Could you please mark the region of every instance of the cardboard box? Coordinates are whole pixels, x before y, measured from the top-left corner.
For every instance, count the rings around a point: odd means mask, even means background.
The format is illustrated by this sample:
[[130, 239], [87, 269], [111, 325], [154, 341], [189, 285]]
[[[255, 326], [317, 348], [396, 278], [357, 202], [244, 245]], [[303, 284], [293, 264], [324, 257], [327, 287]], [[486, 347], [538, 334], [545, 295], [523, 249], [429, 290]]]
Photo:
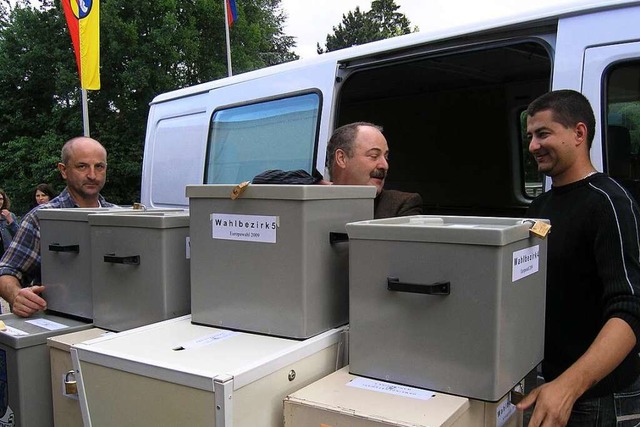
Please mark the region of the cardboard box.
[[506, 396], [497, 403], [489, 403], [456, 396], [359, 377], [348, 373], [348, 366], [288, 396], [284, 401], [284, 427], [307, 427], [311, 426], [330, 427], [504, 427], [522, 427], [522, 416], [508, 400]]

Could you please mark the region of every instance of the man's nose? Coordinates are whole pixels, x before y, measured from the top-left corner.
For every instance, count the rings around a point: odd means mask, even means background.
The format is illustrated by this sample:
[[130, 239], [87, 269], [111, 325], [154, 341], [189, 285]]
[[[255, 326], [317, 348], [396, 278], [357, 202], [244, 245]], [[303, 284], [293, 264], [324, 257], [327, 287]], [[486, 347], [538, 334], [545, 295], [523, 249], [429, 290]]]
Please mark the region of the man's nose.
[[540, 148], [540, 144], [539, 143], [535, 137], [532, 137], [529, 143], [528, 150], [529, 148], [529, 152], [533, 154], [534, 153]]
[[384, 157], [381, 157], [378, 163], [377, 168], [380, 169], [384, 169], [386, 172], [389, 168], [388, 160]]
[[94, 166], [89, 166], [88, 168], [87, 177], [91, 179], [94, 179], [96, 176], [96, 170]]

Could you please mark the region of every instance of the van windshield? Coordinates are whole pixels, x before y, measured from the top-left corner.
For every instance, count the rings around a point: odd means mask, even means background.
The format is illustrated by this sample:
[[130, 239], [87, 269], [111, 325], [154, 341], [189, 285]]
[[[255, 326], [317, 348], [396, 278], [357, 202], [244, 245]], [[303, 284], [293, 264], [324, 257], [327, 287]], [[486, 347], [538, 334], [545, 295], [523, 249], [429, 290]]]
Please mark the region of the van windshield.
[[303, 169], [311, 173], [315, 160], [316, 146], [321, 98], [319, 93], [306, 93], [283, 98], [222, 109], [215, 111], [212, 117], [210, 128], [204, 179], [204, 184], [232, 184], [250, 180], [256, 175], [268, 169], [277, 169], [290, 170]]

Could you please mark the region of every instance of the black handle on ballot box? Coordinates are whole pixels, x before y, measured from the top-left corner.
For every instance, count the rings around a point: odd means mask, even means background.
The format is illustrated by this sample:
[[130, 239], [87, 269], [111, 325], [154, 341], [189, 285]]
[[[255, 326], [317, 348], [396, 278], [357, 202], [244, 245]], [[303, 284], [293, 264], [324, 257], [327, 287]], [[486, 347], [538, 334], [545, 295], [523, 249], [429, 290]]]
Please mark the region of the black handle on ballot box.
[[115, 254], [108, 254], [104, 256], [104, 262], [120, 264], [133, 265], [140, 265], [140, 255], [128, 256], [115, 256]]
[[49, 251], [56, 252], [70, 252], [79, 253], [79, 245], [61, 245], [57, 243], [53, 243], [49, 245]]
[[433, 284], [420, 284], [404, 283], [400, 282], [398, 278], [394, 277], [387, 277], [387, 290], [393, 291], [434, 295], [450, 295], [450, 282], [437, 282]]
[[330, 232], [329, 235], [329, 240], [332, 245], [337, 243], [348, 242], [349, 240], [348, 234], [346, 233]]

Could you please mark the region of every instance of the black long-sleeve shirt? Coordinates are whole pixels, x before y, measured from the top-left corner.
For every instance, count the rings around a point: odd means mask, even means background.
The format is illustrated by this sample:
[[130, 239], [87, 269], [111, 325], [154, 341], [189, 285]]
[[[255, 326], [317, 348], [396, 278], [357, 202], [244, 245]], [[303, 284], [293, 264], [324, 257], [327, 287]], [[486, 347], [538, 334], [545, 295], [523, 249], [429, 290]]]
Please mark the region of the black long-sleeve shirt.
[[552, 226], [548, 245], [546, 314], [543, 374], [547, 382], [555, 379], [586, 352], [605, 323], [612, 318], [620, 318], [630, 325], [636, 336], [637, 346], [614, 371], [585, 393], [585, 397], [602, 396], [617, 391], [629, 384], [640, 375], [640, 359], [638, 355], [640, 332], [640, 213], [636, 204], [623, 188], [605, 174], [598, 173], [580, 181], [559, 187], [554, 187], [534, 200], [528, 211], [529, 217], [550, 219]]

